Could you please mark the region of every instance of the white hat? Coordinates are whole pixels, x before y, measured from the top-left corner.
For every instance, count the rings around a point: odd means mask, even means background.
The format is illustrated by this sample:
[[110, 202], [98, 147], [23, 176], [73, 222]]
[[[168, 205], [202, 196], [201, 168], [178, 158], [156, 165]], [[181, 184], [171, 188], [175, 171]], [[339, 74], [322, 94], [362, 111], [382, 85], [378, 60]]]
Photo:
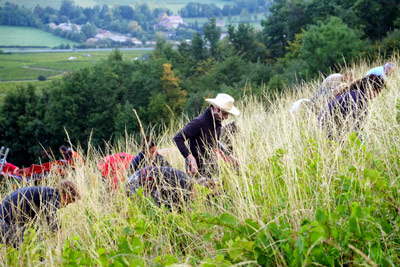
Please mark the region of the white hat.
[[240, 115], [240, 111], [235, 107], [233, 106], [234, 100], [230, 95], [222, 93], [221, 93], [217, 95], [216, 98], [209, 99], [205, 99], [205, 101], [214, 106], [219, 108], [224, 111], [234, 115]]

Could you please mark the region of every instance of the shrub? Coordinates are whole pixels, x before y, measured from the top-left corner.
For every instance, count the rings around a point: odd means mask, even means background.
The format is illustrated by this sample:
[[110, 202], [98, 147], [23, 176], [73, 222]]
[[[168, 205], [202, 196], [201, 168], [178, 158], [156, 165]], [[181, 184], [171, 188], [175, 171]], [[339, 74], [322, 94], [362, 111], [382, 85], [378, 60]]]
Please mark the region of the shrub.
[[43, 75], [39, 75], [37, 79], [40, 81], [45, 81], [46, 79], [47, 78]]

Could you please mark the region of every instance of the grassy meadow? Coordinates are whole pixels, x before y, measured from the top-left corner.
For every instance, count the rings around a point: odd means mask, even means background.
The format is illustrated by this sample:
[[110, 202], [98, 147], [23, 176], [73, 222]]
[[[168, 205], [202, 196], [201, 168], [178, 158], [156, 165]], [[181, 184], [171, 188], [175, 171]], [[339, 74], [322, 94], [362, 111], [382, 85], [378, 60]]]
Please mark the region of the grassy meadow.
[[35, 46], [54, 47], [58, 46], [62, 44], [66, 44], [73, 45], [77, 43], [51, 34], [42, 30], [34, 28], [25, 27], [9, 26], [0, 26], [0, 36], [3, 36], [0, 39], [0, 46]]
[[[65, 177], [77, 182], [82, 195], [81, 200], [58, 211], [63, 230], [56, 235], [34, 230], [19, 249], [0, 247], [0, 260], [4, 265], [87, 266], [243, 266], [399, 266], [400, 203], [399, 179], [400, 175], [400, 127], [398, 118], [400, 77], [398, 69], [387, 81], [387, 88], [371, 102], [367, 119], [359, 139], [354, 134], [346, 133], [341, 140], [329, 141], [321, 130], [315, 114], [305, 107], [295, 117], [288, 112], [293, 102], [300, 98], [310, 98], [318, 88], [317, 82], [299, 85], [275, 100], [246, 97], [235, 102], [243, 113], [235, 119], [241, 131], [233, 138], [234, 152], [241, 162], [240, 170], [236, 171], [230, 165], [220, 162], [219, 188], [214, 191], [197, 185], [195, 199], [179, 211], [156, 207], [151, 199], [144, 198], [142, 192], [128, 200], [123, 182], [117, 192], [110, 192], [96, 167], [103, 154], [91, 147], [86, 151], [79, 151], [85, 158], [86, 164], [78, 166]], [[139, 153], [139, 146], [131, 135], [107, 150], [105, 154], [121, 152]], [[172, 137], [188, 120], [178, 121], [159, 138], [159, 149], [174, 147]], [[184, 170], [184, 160], [176, 149], [170, 149], [166, 157], [174, 167]], [[359, 79], [370, 67], [363, 63], [351, 67]], [[42, 185], [54, 185], [62, 178], [53, 176], [43, 180]], [[0, 193], [1, 200], [11, 192], [10, 188]], [[399, 65], [399, 57], [392, 59]]]

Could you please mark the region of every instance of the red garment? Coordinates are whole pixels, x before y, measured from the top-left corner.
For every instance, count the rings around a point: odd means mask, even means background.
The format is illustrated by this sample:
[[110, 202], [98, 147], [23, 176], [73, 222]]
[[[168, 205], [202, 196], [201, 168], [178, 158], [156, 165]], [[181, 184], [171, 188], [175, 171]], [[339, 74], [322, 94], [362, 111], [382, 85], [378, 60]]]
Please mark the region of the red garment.
[[82, 157], [75, 151], [71, 150], [72, 152], [72, 161], [74, 162], [78, 162], [79, 160], [82, 164], [86, 164], [85, 163]]
[[13, 174], [16, 169], [18, 169], [18, 167], [10, 163], [6, 163], [3, 167], [3, 171], [4, 173]]
[[129, 167], [130, 164], [135, 157], [133, 155], [126, 153], [118, 153], [120, 154], [110, 155], [105, 157], [101, 159], [97, 166], [100, 171], [101, 171], [103, 176], [111, 182], [111, 188], [114, 190], [118, 188], [118, 184], [120, 180], [125, 180], [124, 176], [125, 172]]

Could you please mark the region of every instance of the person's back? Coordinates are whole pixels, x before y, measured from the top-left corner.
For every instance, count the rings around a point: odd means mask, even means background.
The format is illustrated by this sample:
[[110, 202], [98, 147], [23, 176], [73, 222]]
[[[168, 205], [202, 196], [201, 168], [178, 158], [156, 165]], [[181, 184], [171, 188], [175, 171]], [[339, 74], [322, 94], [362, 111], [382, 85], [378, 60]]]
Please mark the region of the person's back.
[[188, 200], [190, 194], [193, 186], [191, 179], [183, 172], [172, 167], [149, 167], [136, 171], [129, 179], [126, 185], [126, 189], [128, 196], [130, 196], [135, 193], [139, 187], [143, 187], [146, 195], [152, 196], [158, 206], [163, 203], [170, 207], [173, 203], [177, 204]]
[[97, 167], [101, 172], [104, 179], [109, 182], [112, 190], [117, 189], [120, 180], [125, 181], [125, 173], [129, 167], [132, 161], [136, 157], [127, 153], [117, 153], [119, 154], [110, 155], [105, 157], [101, 159], [97, 166]]
[[375, 75], [380, 77], [381, 78], [385, 78], [393, 73], [396, 66], [393, 62], [389, 62], [381, 66], [375, 67], [367, 71], [365, 77], [372, 75]]
[[[217, 147], [217, 141], [219, 140], [221, 129], [221, 122], [213, 119], [211, 112], [211, 108], [208, 108], [204, 113], [195, 118], [187, 125], [174, 137], [174, 141], [184, 158], [191, 154], [196, 161], [200, 175], [205, 176], [209, 176], [208, 171], [213, 169], [212, 165], [213, 165], [211, 149]], [[184, 143], [188, 139], [189, 150]]]
[[45, 225], [49, 227], [51, 232], [58, 230], [60, 226], [58, 222], [57, 215], [58, 209], [76, 201], [80, 196], [79, 192], [75, 183], [68, 180], [62, 180], [57, 188], [47, 187], [33, 186], [21, 188], [8, 195], [0, 205], [0, 243], [11, 245], [15, 247], [19, 245], [23, 240], [24, 233], [26, 229], [26, 226], [41, 227]]
[[0, 206], [0, 219], [9, 224], [17, 224], [21, 225], [29, 222], [37, 217], [41, 213], [45, 216], [49, 225], [55, 227], [53, 218], [60, 204], [60, 195], [57, 189], [49, 187], [32, 186], [30, 187], [26, 187], [16, 190], [4, 199]]
[[156, 140], [151, 138], [147, 136], [143, 138], [142, 143], [142, 151], [136, 156], [134, 158], [131, 162], [130, 167], [130, 172], [134, 172], [143, 168], [151, 166], [163, 166], [165, 167], [170, 166], [169, 162], [161, 155], [158, 153], [157, 148], [157, 144]]
[[373, 74], [379, 76], [383, 76], [381, 77], [385, 76], [385, 71], [384, 66], [377, 66], [379, 67], [375, 67], [371, 69], [367, 72], [365, 76], [367, 76]]
[[357, 131], [360, 129], [361, 123], [364, 119], [368, 111], [368, 100], [376, 96], [384, 87], [384, 82], [382, 78], [376, 75], [372, 74], [359, 80], [358, 80], [350, 85], [347, 93], [337, 96], [334, 100], [330, 101], [326, 107], [320, 112], [318, 119], [320, 122], [322, 127], [326, 128], [329, 138], [332, 138], [332, 132], [334, 125], [339, 132], [343, 131], [343, 127], [348, 126], [348, 130]]

